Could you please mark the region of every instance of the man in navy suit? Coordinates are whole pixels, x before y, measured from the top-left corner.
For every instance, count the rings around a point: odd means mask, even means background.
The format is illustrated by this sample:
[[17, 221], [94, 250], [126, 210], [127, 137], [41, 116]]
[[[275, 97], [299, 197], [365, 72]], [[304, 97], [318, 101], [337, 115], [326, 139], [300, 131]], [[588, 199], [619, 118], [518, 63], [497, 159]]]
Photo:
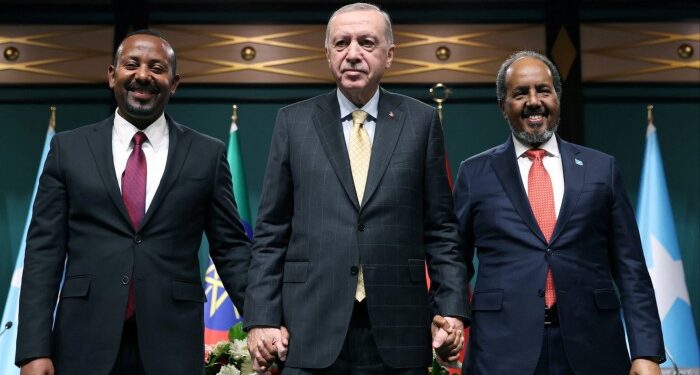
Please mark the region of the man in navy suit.
[[248, 241], [238, 217], [233, 197], [231, 179], [224, 143], [179, 124], [163, 112], [167, 103], [179, 84], [174, 51], [168, 42], [154, 32], [142, 29], [127, 36], [118, 49], [107, 77], [119, 108], [114, 114], [100, 122], [57, 134], [53, 139], [39, 185], [28, 235], [20, 301], [16, 362], [20, 366], [22, 375], [50, 375], [95, 374], [108, 375], [175, 374], [188, 375], [203, 374], [203, 305], [205, 298], [201, 280], [198, 253], [203, 232], [207, 234], [211, 257], [216, 265], [223, 283], [238, 308], [242, 312], [250, 254]]
[[[660, 374], [658, 363], [665, 361], [664, 347], [653, 288], [645, 264], [636, 223], [614, 158], [601, 152], [566, 142], [557, 136], [561, 82], [557, 69], [544, 55], [522, 50], [506, 60], [498, 73], [497, 85], [498, 104], [513, 133], [505, 143], [466, 160], [461, 164], [454, 189], [455, 204], [470, 274], [475, 272], [471, 261], [476, 250], [479, 263], [472, 303], [472, 321], [465, 374]], [[624, 315], [629, 345], [628, 354], [620, 310]]]

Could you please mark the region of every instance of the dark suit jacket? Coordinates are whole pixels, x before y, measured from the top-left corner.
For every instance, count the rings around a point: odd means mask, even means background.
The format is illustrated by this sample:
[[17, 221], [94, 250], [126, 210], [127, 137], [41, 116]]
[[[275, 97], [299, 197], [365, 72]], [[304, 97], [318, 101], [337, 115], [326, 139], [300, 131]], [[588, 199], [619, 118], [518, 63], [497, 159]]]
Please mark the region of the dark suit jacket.
[[[166, 116], [169, 129], [169, 148], [165, 171], [153, 200], [139, 229], [133, 229], [121, 197], [113, 164], [111, 145], [113, 116], [98, 123], [55, 135], [40, 181], [28, 236], [19, 311], [19, 324], [16, 363], [37, 357], [52, 357], [58, 375], [87, 374], [108, 374], [118, 353], [130, 281], [136, 283], [136, 316], [142, 361], [148, 374], [203, 374], [203, 293], [198, 256], [202, 233], [206, 231], [212, 257], [223, 281], [238, 308], [242, 309], [250, 256], [248, 242], [238, 218], [232, 192], [231, 177], [223, 143], [178, 124]], [[54, 312], [65, 261], [65, 274], [54, 322]]]
[[[396, 367], [427, 366], [431, 359], [429, 327], [433, 313], [467, 318], [466, 271], [458, 246], [457, 224], [446, 171], [442, 130], [434, 109], [418, 101], [381, 90], [379, 99], [378, 116], [363, 204], [357, 200], [335, 91], [283, 108], [278, 115], [264, 182], [254, 242], [244, 318], [246, 327], [286, 325], [291, 333], [287, 364], [292, 367], [321, 368], [331, 365], [341, 350], [353, 308], [358, 264], [363, 265], [369, 315], [374, 336], [385, 364]], [[432, 281], [431, 293], [426, 288], [425, 261]]]
[[[615, 160], [611, 156], [558, 139], [565, 183], [565, 191], [561, 209], [550, 243], [545, 240], [532, 213], [519, 172], [512, 137], [506, 143], [462, 162], [454, 189], [455, 205], [469, 265], [476, 249], [479, 265], [472, 302], [473, 316], [465, 374], [532, 374], [537, 363], [542, 345], [544, 306], [544, 289], [547, 266], [551, 266], [556, 289], [561, 331], [568, 360], [577, 374], [628, 374], [630, 364], [620, 313], [621, 303], [626, 323], [632, 357], [647, 356], [664, 357], [664, 348], [654, 293], [644, 260], [637, 227]], [[614, 287], [619, 288], [619, 299]]]

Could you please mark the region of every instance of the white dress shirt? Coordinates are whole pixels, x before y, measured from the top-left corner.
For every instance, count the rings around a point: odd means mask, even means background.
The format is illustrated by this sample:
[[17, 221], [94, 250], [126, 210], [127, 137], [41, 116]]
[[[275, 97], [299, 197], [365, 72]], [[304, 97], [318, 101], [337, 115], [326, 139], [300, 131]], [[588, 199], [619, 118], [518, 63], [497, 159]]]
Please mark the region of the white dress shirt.
[[379, 90], [378, 88], [372, 98], [361, 108], [356, 107], [349, 99], [348, 100], [338, 88], [337, 93], [342, 125], [346, 146], [349, 150], [350, 133], [353, 127], [352, 112], [357, 109], [361, 109], [369, 114], [365, 121], [363, 128], [367, 131], [371, 145], [373, 142], [376, 126], [376, 122], [378, 111]]
[[[146, 158], [147, 167], [146, 196], [145, 209], [147, 211], [158, 187], [166, 166], [169, 144], [169, 129], [163, 113], [159, 118], [142, 131], [146, 134], [148, 140], [142, 144], [142, 149]], [[121, 192], [122, 175], [126, 167], [127, 162], [133, 148], [132, 139], [134, 135], [139, 129], [120, 116], [116, 110], [112, 134], [112, 151], [115, 171], [120, 190]]]
[[[545, 150], [546, 154], [543, 160], [543, 164], [551, 179], [555, 204], [555, 213], [558, 218], [563, 199], [565, 185], [564, 180], [562, 163], [557, 141], [556, 136], [553, 136], [538, 148]], [[528, 193], [528, 176], [532, 161], [524, 153], [532, 147], [524, 144], [513, 136], [513, 140], [515, 149], [515, 155], [518, 161], [518, 165], [521, 177], [526, 193]]]

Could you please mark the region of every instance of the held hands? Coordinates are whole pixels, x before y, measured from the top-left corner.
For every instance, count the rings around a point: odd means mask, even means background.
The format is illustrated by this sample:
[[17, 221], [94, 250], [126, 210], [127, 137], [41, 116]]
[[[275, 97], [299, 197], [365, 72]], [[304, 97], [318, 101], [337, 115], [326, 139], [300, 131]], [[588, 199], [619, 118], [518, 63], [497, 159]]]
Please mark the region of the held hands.
[[433, 339], [432, 346], [436, 353], [439, 361], [444, 363], [448, 363], [457, 361], [462, 348], [464, 344], [464, 327], [462, 322], [459, 318], [447, 317], [436, 315], [433, 319], [431, 327], [431, 332]]
[[650, 360], [642, 358], [637, 358], [632, 361], [632, 365], [629, 374], [632, 375], [661, 375], [661, 370], [659, 364]]
[[55, 375], [54, 367], [51, 358], [37, 358], [27, 363], [21, 367], [20, 374], [23, 375]]
[[250, 330], [247, 337], [248, 348], [252, 358], [253, 370], [260, 374], [267, 374], [270, 367], [276, 360], [282, 361], [286, 361], [287, 350], [289, 337], [289, 333], [285, 327], [278, 328], [268, 327], [257, 327]]

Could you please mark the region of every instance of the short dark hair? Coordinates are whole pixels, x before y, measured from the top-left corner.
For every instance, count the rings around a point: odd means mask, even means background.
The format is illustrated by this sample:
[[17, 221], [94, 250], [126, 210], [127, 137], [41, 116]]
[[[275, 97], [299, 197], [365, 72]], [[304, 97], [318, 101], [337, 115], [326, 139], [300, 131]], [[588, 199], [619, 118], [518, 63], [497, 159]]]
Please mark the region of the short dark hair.
[[166, 52], [168, 56], [169, 64], [169, 69], [171, 77], [175, 76], [177, 72], [176, 65], [176, 57], [175, 52], [170, 43], [164, 38], [162, 34], [156, 31], [148, 29], [141, 29], [130, 32], [123, 38], [114, 54], [113, 65], [116, 68], [118, 65], [120, 56], [122, 52], [123, 48], [123, 44], [125, 40], [132, 36], [137, 35], [148, 35], [157, 37], [161, 39], [164, 43], [166, 47]]
[[551, 74], [554, 88], [557, 95], [558, 100], [561, 100], [562, 88], [561, 78], [557, 68], [545, 55], [533, 51], [523, 50], [525, 51], [520, 51], [513, 54], [503, 62], [498, 72], [496, 82], [496, 90], [498, 101], [501, 102], [505, 99], [506, 91], [506, 84], [505, 79], [506, 73], [510, 66], [516, 61], [522, 58], [529, 57], [537, 59], [543, 62], [548, 68]]

